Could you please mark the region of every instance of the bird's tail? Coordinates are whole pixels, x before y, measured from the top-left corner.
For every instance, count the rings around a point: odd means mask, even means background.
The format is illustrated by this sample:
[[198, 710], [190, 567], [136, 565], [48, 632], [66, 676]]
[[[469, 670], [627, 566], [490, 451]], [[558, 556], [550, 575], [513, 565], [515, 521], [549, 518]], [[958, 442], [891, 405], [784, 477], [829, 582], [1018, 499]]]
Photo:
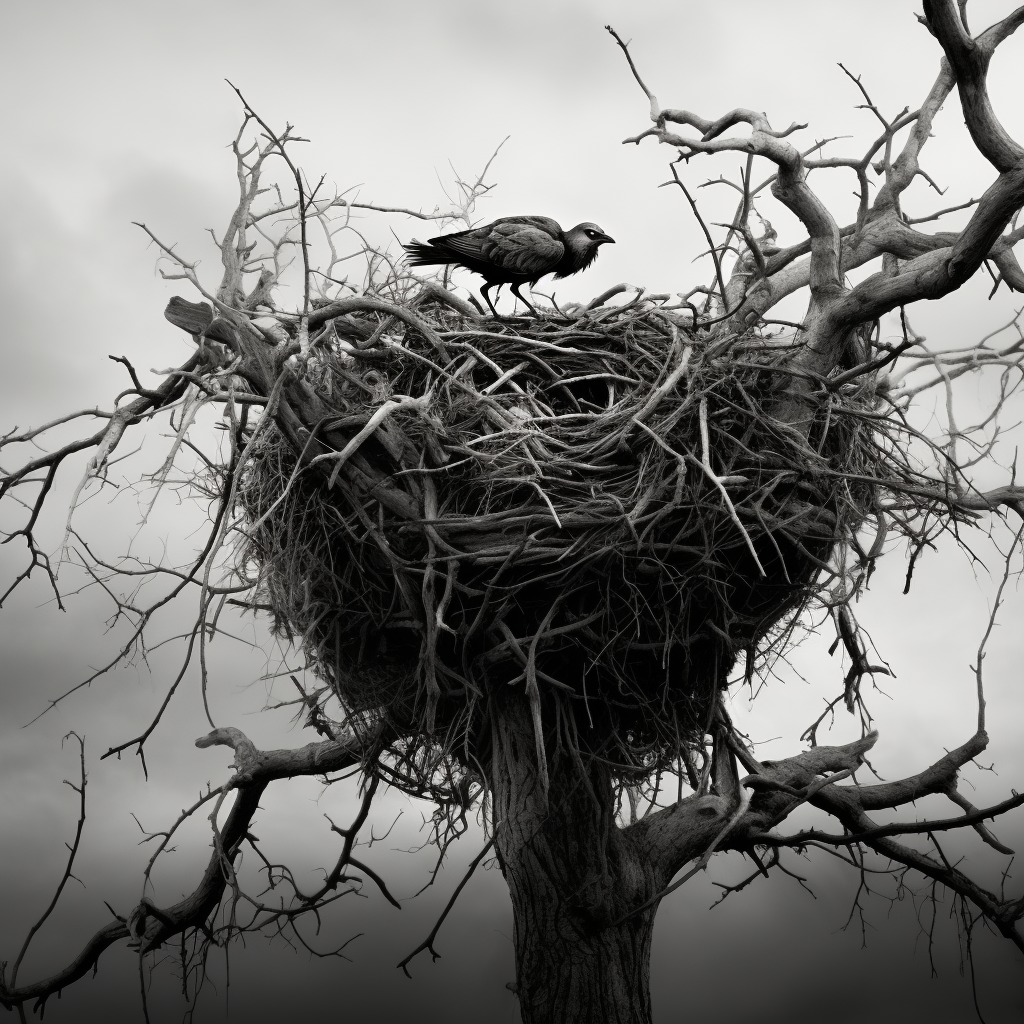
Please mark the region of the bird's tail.
[[431, 243], [423, 243], [415, 241], [403, 245], [407, 255], [406, 262], [413, 266], [446, 265], [456, 261], [455, 257], [441, 248], [435, 246]]

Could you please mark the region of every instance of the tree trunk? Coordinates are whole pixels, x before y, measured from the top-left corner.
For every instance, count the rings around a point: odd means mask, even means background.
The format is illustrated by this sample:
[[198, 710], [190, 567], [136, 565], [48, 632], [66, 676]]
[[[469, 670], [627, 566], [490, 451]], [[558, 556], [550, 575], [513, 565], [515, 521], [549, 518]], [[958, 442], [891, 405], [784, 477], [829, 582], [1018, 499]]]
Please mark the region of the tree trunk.
[[624, 921], [620, 920], [658, 891], [656, 868], [630, 835], [616, 826], [611, 776], [606, 767], [594, 759], [587, 763], [569, 757], [551, 729], [544, 730], [550, 785], [544, 794], [530, 709], [522, 690], [510, 688], [494, 697], [492, 783], [496, 849], [511, 895], [515, 925], [516, 985], [524, 1024], [644, 1024], [651, 1021], [649, 962], [655, 906]]

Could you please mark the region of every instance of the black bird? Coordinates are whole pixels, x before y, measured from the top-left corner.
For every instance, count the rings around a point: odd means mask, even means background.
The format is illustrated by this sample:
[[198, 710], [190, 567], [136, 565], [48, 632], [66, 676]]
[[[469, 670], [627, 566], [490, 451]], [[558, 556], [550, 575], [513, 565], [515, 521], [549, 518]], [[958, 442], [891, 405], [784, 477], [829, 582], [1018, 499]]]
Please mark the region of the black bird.
[[543, 276], [552, 273], [560, 279], [584, 270], [593, 262], [601, 245], [615, 241], [592, 222], [580, 223], [566, 232], [553, 219], [542, 216], [502, 217], [487, 225], [430, 239], [427, 243], [415, 241], [403, 246], [408, 254], [408, 261], [412, 266], [458, 265], [482, 276], [486, 282], [480, 291], [494, 315], [498, 315], [488, 293], [492, 287], [510, 283], [512, 293], [526, 304], [536, 316], [538, 311], [519, 293], [520, 285], [528, 283], [532, 286]]

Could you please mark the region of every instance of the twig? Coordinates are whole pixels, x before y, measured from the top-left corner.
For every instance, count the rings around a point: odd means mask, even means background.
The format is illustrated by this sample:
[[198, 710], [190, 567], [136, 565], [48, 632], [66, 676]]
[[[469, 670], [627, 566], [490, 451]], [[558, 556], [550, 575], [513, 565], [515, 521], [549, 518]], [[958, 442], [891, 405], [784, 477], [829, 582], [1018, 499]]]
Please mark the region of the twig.
[[68, 881], [74, 877], [72, 870], [80, 844], [86, 818], [86, 802], [85, 793], [87, 782], [84, 753], [84, 741], [78, 733], [71, 731], [64, 736], [65, 740], [73, 736], [79, 744], [80, 784], [76, 786], [65, 779], [65, 783], [79, 796], [79, 815], [74, 840], [69, 848], [69, 855], [65, 869], [49, 905], [38, 920], [30, 929], [24, 941], [13, 966], [11, 974], [10, 988], [16, 988], [18, 971], [33, 939], [55, 908]]
[[456, 902], [461, 892], [480, 863], [494, 845], [493, 836], [470, 864], [467, 870], [426, 939], [401, 961], [395, 966], [402, 969], [406, 976], [411, 979], [407, 966], [420, 951], [429, 951], [434, 962], [441, 956], [433, 947], [433, 943], [444, 921]]

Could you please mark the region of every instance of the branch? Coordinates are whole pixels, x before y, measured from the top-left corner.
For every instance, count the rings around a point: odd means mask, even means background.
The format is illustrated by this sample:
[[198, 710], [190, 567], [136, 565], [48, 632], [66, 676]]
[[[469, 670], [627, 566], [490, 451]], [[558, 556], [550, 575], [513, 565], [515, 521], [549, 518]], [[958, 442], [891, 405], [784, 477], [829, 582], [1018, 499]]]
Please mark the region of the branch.
[[0, 1004], [9, 1009], [35, 999], [40, 1010], [49, 996], [58, 992], [93, 969], [103, 951], [114, 942], [131, 937], [138, 943], [140, 955], [154, 951], [174, 937], [191, 928], [206, 930], [211, 916], [218, 909], [233, 872], [231, 868], [268, 784], [278, 779], [327, 774], [360, 764], [382, 740], [380, 727], [358, 728], [349, 722], [337, 739], [307, 745], [297, 750], [259, 751], [241, 731], [231, 727], [219, 728], [195, 741], [199, 749], [223, 744], [235, 750], [235, 773], [224, 788], [218, 807], [231, 788], [239, 793], [222, 828], [215, 830], [215, 848], [202, 879], [191, 895], [163, 910], [144, 898], [125, 920], [107, 925], [95, 933], [68, 967], [46, 979], [19, 987], [0, 977]]
[[606, 24], [605, 28], [612, 36], [623, 52], [634, 78], [649, 100], [651, 121], [658, 123], [661, 112], [656, 96], [650, 91], [641, 78], [629, 52], [627, 43], [625, 43], [611, 25]]
[[834, 835], [811, 829], [786, 837], [777, 837], [769, 835], [755, 835], [748, 837], [751, 842], [758, 844], [785, 846], [802, 846], [809, 842], [826, 843], [833, 846], [845, 846], [870, 843], [875, 840], [888, 837], [950, 830], [981, 823], [986, 820], [994, 818], [1024, 804], [1024, 794], [1015, 794], [998, 804], [982, 810], [976, 809], [959, 817], [921, 822], [894, 823], [886, 825], [874, 825], [859, 833]]
[[959, 769], [986, 750], [988, 742], [987, 734], [980, 730], [964, 744], [948, 753], [922, 772], [899, 781], [858, 787], [856, 793], [861, 808], [866, 811], [893, 808], [913, 802], [927, 795], [946, 792], [955, 784]]
[[967, 126], [977, 148], [1001, 174], [1017, 169], [1024, 158], [1024, 149], [1009, 136], [995, 115], [987, 90], [987, 71], [995, 48], [1024, 22], [1024, 7], [1019, 8], [1005, 19], [985, 32], [976, 40], [971, 38], [952, 0], [924, 0], [924, 10], [929, 26], [942, 46], [955, 75]]
[[[32, 555], [32, 561], [0, 597], [0, 606], [21, 583], [30, 577], [33, 568], [41, 564], [46, 571], [59, 606], [63, 608], [56, 578], [49, 565], [49, 559], [35, 543], [34, 529], [59, 467], [68, 457], [80, 451], [96, 449], [87, 466], [79, 491], [89, 479], [99, 474], [129, 427], [140, 422], [157, 410], [177, 401], [188, 387], [188, 380], [171, 373], [156, 389], [147, 391], [131, 402], [114, 410], [105, 426], [90, 436], [70, 442], [55, 451], [31, 460], [18, 469], [0, 476], [0, 501], [19, 486], [41, 484], [29, 506], [29, 514], [26, 523], [18, 529], [4, 535], [2, 543], [6, 544], [18, 537], [24, 537]], [[180, 373], [190, 373], [202, 364], [202, 354], [196, 353], [180, 367]], [[38, 436], [38, 430], [19, 436], [9, 435], [0, 440], [0, 446]], [[57, 426], [69, 419], [60, 417], [48, 426]], [[34, 475], [42, 471], [46, 474], [41, 480]]]
[[643, 903], [633, 909], [613, 923], [614, 928], [627, 921], [658, 905], [663, 899], [684, 884], [697, 873], [706, 868], [712, 856], [748, 810], [750, 799], [749, 793], [742, 793], [730, 816], [720, 826], [704, 849], [695, 865], [681, 877], [671, 884], [664, 887]]
[[[968, 742], [948, 754], [920, 774], [897, 782], [866, 787], [829, 785], [811, 790], [823, 770], [855, 769], [877, 735], [873, 733], [847, 748], [817, 748], [784, 761], [759, 763], [748, 755], [746, 764], [756, 772], [742, 781], [758, 793], [751, 801], [750, 811], [728, 836], [725, 847], [747, 851], [753, 846], [800, 847], [813, 843], [841, 846], [861, 845], [928, 876], [974, 904], [1003, 934], [1024, 950], [1024, 939], [1015, 925], [1024, 915], [1024, 901], [1000, 899], [945, 862], [929, 857], [892, 840], [894, 836], [980, 826], [984, 820], [1024, 805], [1024, 795], [1015, 794], [1000, 803], [982, 810], [973, 808], [962, 816], [936, 821], [876, 825], [865, 811], [905, 805], [929, 793], [953, 794], [959, 769], [987, 747], [987, 736], [980, 729]], [[842, 836], [811, 829], [791, 836], [777, 836], [769, 831], [795, 808], [792, 790], [805, 790], [807, 802], [837, 818], [846, 831]], [[846, 760], [834, 757], [833, 750], [849, 750], [851, 755]]]
[[[828, 210], [807, 185], [803, 156], [796, 148], [781, 140], [807, 125], [794, 124], [784, 131], [774, 131], [764, 115], [752, 110], [737, 108], [713, 122], [686, 110], [658, 109], [656, 100], [640, 79], [625, 44], [613, 31], [609, 29], [626, 56], [635, 77], [651, 103], [651, 117], [656, 126], [623, 142], [636, 144], [649, 135], [663, 143], [678, 148], [683, 159], [699, 153], [741, 152], [766, 158], [777, 166], [778, 172], [771, 186], [773, 195], [793, 212], [805, 227], [811, 240], [811, 256], [809, 270], [812, 308], [842, 289], [839, 261], [840, 244], [838, 227]], [[694, 127], [703, 134], [699, 139], [677, 135], [665, 127], [668, 122]], [[737, 124], [748, 124], [752, 130], [749, 138], [721, 138], [724, 132]]]
[[63, 739], [73, 736], [79, 742], [80, 782], [77, 787], [65, 780], [65, 784], [70, 786], [79, 796], [79, 816], [74, 840], [69, 848], [69, 856], [65, 870], [50, 903], [40, 918], [30, 929], [19, 952], [12, 969], [10, 983], [12, 987], [16, 986], [18, 972], [21, 964], [35, 935], [43, 925], [54, 909], [68, 881], [73, 877], [72, 870], [79, 847], [86, 818], [86, 801], [85, 794], [87, 782], [84, 753], [84, 740], [76, 733], [71, 731]]
[[349, 722], [345, 727], [340, 736], [332, 740], [312, 742], [301, 748], [260, 751], [239, 729], [232, 727], [221, 727], [196, 740], [196, 747], [203, 748], [218, 745], [231, 747], [235, 753], [235, 774], [227, 785], [229, 789], [266, 785], [278, 779], [312, 775], [326, 775], [354, 766], [367, 751], [381, 741], [381, 727], [358, 728]]
[[407, 977], [412, 978], [406, 966], [422, 951], [429, 951], [435, 962], [441, 955], [434, 950], [433, 943], [444, 921], [456, 902], [461, 892], [481, 862], [494, 845], [494, 838], [492, 837], [470, 864], [466, 872], [454, 891], [452, 895], [427, 938], [406, 957], [396, 965]]
[[[670, 879], [682, 865], [703, 853], [735, 808], [735, 802], [720, 795], [712, 795], [688, 797], [629, 826], [625, 830], [643, 848], [662, 878]], [[871, 733], [863, 739], [841, 746], [818, 746], [787, 760], [761, 764], [752, 760], [748, 762], [759, 766], [761, 785], [779, 783], [800, 794], [814, 783], [816, 776], [829, 772], [855, 771], [862, 763], [864, 754], [877, 741], [877, 733]], [[755, 821], [762, 822], [757, 831], [766, 831], [767, 823], [795, 798], [789, 793], [780, 805], [777, 801], [766, 804], [764, 799], [754, 801], [734, 830], [724, 841], [724, 845], [732, 849], [737, 841], [734, 837], [745, 835]], [[740, 782], [747, 790], [754, 787], [749, 776]], [[738, 742], [734, 740], [730, 745], [735, 753]]]
[[[986, 79], [989, 62], [996, 46], [1024, 21], [1024, 7], [974, 41], [968, 37], [952, 0], [927, 0], [925, 7], [928, 24], [942, 46], [957, 83], [966, 124], [980, 152], [1001, 172], [995, 182], [986, 190], [970, 220], [951, 245], [909, 261], [896, 276], [877, 273], [850, 291], [830, 314], [836, 331], [873, 320], [900, 305], [926, 298], [936, 299], [958, 288], [975, 273], [998, 242], [1003, 231], [1024, 202], [1024, 149], [1009, 136], [994, 114], [988, 96]], [[909, 150], [903, 171], [904, 177], [916, 168], [916, 150]], [[945, 70], [933, 89], [932, 98], [939, 97], [947, 83]], [[922, 118], [914, 130], [922, 129]]]

